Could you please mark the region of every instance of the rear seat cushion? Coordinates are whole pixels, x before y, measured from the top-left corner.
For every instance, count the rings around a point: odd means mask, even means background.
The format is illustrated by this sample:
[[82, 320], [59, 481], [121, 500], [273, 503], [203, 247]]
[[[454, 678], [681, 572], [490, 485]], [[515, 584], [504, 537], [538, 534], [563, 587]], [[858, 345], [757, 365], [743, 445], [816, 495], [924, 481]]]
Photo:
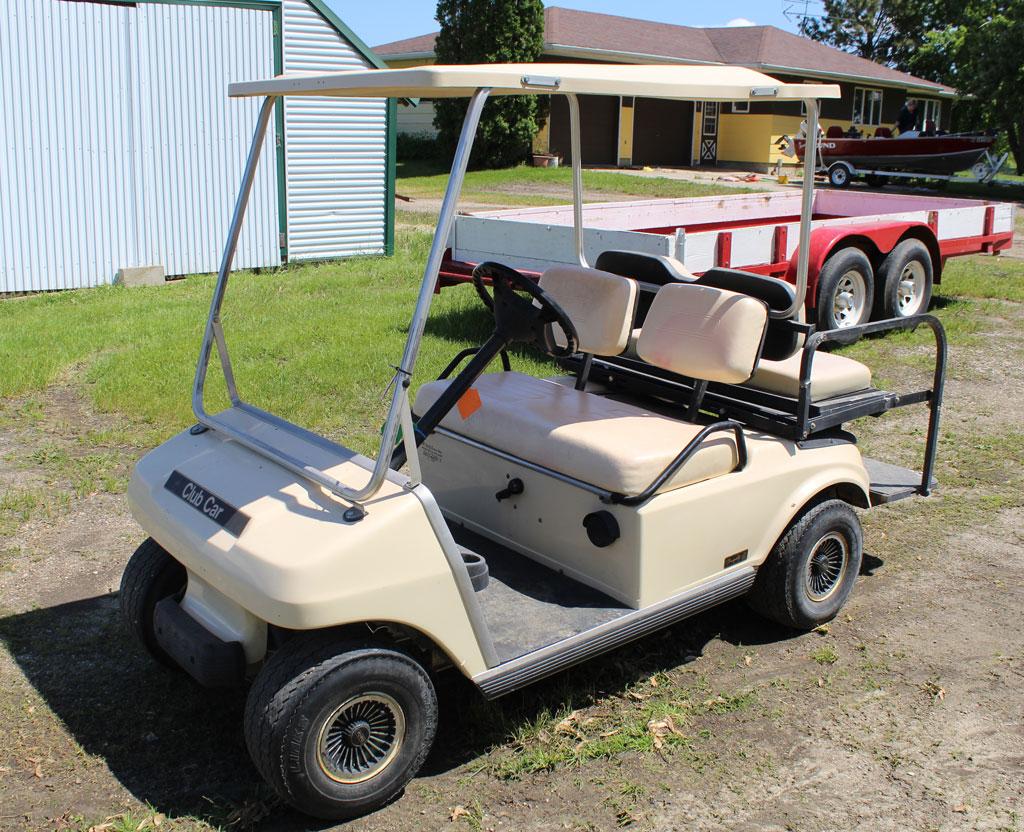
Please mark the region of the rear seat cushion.
[[[611, 492], [632, 495], [641, 493], [702, 428], [636, 407], [575, 389], [566, 385], [509, 371], [482, 375], [474, 385], [481, 405], [464, 419], [455, 407], [443, 418], [442, 426], [456, 433]], [[660, 491], [667, 491], [731, 472], [739, 461], [732, 434], [715, 434], [708, 440]], [[414, 410], [421, 415], [436, 401], [449, 382], [436, 380], [419, 388]]]
[[[870, 369], [862, 363], [846, 357], [825, 352], [816, 352], [811, 365], [811, 401], [818, 401], [849, 393], [857, 392], [871, 387], [872, 379]], [[802, 351], [786, 359], [779, 361], [762, 360], [746, 385], [755, 389], [795, 398], [799, 396], [799, 379]]]
[[767, 307], [764, 302], [732, 291], [695, 284], [676, 283], [662, 287], [657, 294], [641, 330], [636, 349], [642, 359], [653, 365], [691, 378], [726, 383], [740, 383], [748, 380], [756, 367], [764, 340], [768, 319]]

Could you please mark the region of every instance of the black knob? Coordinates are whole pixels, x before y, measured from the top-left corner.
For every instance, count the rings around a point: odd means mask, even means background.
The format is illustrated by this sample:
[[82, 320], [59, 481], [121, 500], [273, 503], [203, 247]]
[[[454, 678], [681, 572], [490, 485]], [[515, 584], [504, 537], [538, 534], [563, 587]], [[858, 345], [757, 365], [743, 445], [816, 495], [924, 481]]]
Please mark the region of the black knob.
[[521, 479], [517, 478], [513, 478], [508, 483], [506, 488], [496, 493], [495, 496], [499, 502], [510, 497], [519, 495], [524, 492], [524, 485]]
[[609, 511], [603, 510], [587, 514], [583, 521], [583, 525], [592, 544], [597, 547], [602, 548], [610, 545], [620, 537], [620, 529], [616, 518]]

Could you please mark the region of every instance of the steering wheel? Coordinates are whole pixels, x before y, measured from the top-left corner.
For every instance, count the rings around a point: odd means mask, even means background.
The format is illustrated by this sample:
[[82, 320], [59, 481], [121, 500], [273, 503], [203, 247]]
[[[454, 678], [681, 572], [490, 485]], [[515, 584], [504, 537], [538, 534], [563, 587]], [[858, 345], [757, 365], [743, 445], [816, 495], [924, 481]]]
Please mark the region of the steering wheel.
[[[472, 271], [473, 286], [486, 307], [494, 313], [496, 327], [495, 333], [511, 340], [538, 344], [550, 357], [561, 358], [570, 356], [578, 352], [578, 335], [572, 322], [561, 306], [542, 289], [536, 281], [509, 267], [495, 262], [483, 262]], [[566, 343], [559, 346], [554, 337], [553, 324], [558, 326]], [[494, 291], [493, 299], [483, 282], [485, 278], [490, 278]], [[525, 292], [531, 299], [523, 297], [518, 291]]]

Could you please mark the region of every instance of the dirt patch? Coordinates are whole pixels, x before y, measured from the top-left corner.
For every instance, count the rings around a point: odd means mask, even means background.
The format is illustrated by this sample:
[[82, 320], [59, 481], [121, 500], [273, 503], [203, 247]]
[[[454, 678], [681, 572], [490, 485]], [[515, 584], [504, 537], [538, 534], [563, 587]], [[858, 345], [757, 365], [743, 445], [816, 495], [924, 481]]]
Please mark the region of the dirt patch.
[[[864, 513], [868, 558], [853, 599], [838, 619], [822, 631], [798, 636], [764, 623], [737, 601], [490, 705], [454, 677], [442, 681], [443, 721], [434, 754], [399, 802], [345, 827], [352, 830], [719, 830], [1022, 830], [1024, 754], [1024, 634], [1016, 623], [1024, 606], [1024, 490], [1016, 441], [1024, 421], [1024, 306], [1010, 303], [978, 307], [981, 339], [953, 342], [936, 496]], [[92, 411], [71, 378], [30, 400], [3, 403], [0, 413], [0, 493], [44, 495], [24, 512], [8, 515], [0, 571], [0, 719], [6, 739], [0, 753], [0, 830], [83, 829], [114, 815], [125, 830], [161, 812], [163, 829], [307, 829], [311, 823], [272, 800], [248, 759], [240, 731], [244, 693], [208, 693], [142, 655], [120, 629], [115, 591], [123, 565], [142, 536], [120, 494], [131, 461], [143, 451], [120, 438], [117, 420]], [[659, 748], [649, 743], [573, 763], [553, 753], [558, 722], [570, 713], [581, 743], [601, 740], [592, 725], [643, 726], [655, 704], [678, 728]], [[909, 409], [855, 426], [866, 452], [913, 464], [923, 441], [924, 411]], [[926, 376], [926, 346], [902, 346], [892, 350]], [[875, 372], [911, 383], [890, 357]]]

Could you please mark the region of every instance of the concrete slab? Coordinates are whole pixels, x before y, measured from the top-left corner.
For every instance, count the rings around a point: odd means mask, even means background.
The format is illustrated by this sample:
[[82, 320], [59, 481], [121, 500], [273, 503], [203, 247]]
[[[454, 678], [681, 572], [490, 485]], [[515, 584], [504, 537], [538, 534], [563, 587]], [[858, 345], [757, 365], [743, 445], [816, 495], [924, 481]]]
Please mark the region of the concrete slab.
[[130, 287], [163, 285], [165, 281], [165, 271], [163, 265], [130, 267], [120, 269], [115, 278], [115, 285], [122, 285]]

